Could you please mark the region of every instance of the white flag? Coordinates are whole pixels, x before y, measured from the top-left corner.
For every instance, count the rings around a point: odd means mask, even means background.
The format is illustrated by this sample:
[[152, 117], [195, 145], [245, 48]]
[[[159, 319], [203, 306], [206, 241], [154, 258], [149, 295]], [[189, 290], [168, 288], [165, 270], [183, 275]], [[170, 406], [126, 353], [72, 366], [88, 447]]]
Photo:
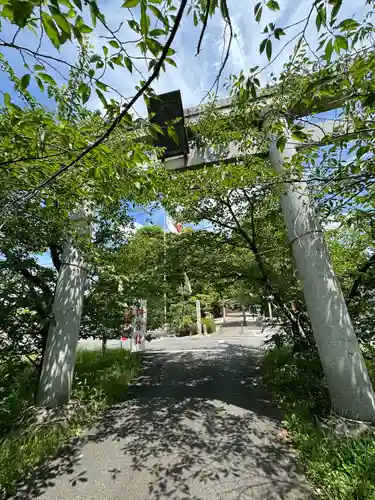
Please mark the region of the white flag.
[[166, 224], [166, 228], [168, 231], [169, 232], [179, 234], [177, 233], [181, 233], [182, 229], [182, 224], [180, 223], [174, 223], [174, 222], [167, 214], [165, 220]]

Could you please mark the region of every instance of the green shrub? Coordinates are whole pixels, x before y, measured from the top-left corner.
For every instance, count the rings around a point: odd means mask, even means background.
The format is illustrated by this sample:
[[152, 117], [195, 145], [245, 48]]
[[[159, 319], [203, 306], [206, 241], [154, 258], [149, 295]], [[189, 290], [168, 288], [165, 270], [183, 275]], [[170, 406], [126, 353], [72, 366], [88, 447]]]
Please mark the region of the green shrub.
[[280, 349], [269, 350], [265, 356], [263, 361], [264, 377], [268, 386], [278, 399], [284, 409], [287, 408], [292, 410], [301, 407], [312, 416], [327, 414], [330, 409], [330, 404], [329, 395], [318, 353], [315, 349], [307, 352], [293, 353], [290, 347], [284, 347]]
[[13, 360], [7, 358], [0, 361], [0, 438], [9, 433], [12, 429], [16, 429], [19, 424], [20, 419], [24, 420], [29, 407], [33, 404], [35, 391], [37, 386], [37, 372], [34, 366], [29, 362], [18, 360]]
[[365, 344], [362, 349], [363, 354], [368, 371], [370, 377], [373, 384], [374, 386], [375, 384], [375, 346], [370, 344]]
[[[183, 320], [178, 332], [178, 336], [182, 337], [184, 336], [197, 335], [198, 331], [197, 329], [197, 325], [190, 317], [186, 316]], [[210, 318], [202, 318], [201, 323], [206, 325], [207, 329], [207, 333], [214, 333], [216, 330], [216, 325], [214, 321]]]
[[180, 326], [182, 326], [189, 325], [193, 323], [193, 320], [191, 316], [183, 316], [182, 320], [181, 321]]
[[216, 331], [216, 325], [213, 319], [211, 318], [202, 318], [202, 325], [205, 324], [207, 328], [207, 332], [208, 334], [215, 333]]
[[12, 418], [27, 421], [27, 413], [25, 409], [30, 407], [34, 399], [37, 378], [36, 371], [32, 365], [28, 363], [8, 365], [9, 374], [17, 375], [16, 379], [11, 383], [11, 377], [5, 377], [0, 386], [2, 391], [12, 391], [0, 404], [1, 419], [6, 417], [0, 428], [9, 430], [0, 442], [0, 497], [12, 493], [18, 480], [22, 479], [26, 473], [47, 457], [56, 453], [63, 444], [71, 437], [78, 434], [84, 426], [90, 425], [98, 417], [105, 406], [122, 400], [126, 397], [128, 384], [138, 371], [139, 365], [137, 358], [128, 351], [123, 349], [107, 350], [106, 356], [102, 356], [100, 352], [81, 351], [77, 353], [77, 359], [75, 372], [72, 398], [81, 401], [84, 409], [71, 420], [64, 425], [60, 424], [46, 426], [41, 428], [25, 424], [21, 427], [11, 429], [7, 422], [11, 422]]
[[189, 323], [191, 324], [186, 324], [180, 327], [180, 328], [178, 332], [178, 336], [181, 337], [193, 335], [197, 335], [197, 327], [196, 323]]
[[356, 437], [338, 438], [331, 432], [322, 432], [317, 420], [329, 412], [329, 398], [318, 356], [316, 352], [293, 354], [289, 348], [270, 350], [265, 356], [263, 366], [264, 380], [284, 411], [285, 425], [304, 465], [309, 479], [318, 487], [321, 493], [321, 498], [329, 500], [375, 500], [375, 432], [369, 432]]
[[99, 351], [78, 351], [77, 356], [76, 369], [75, 369], [73, 397], [82, 401], [89, 401], [93, 399], [92, 390], [96, 392], [95, 400], [103, 401], [107, 404], [112, 404], [121, 401], [126, 397], [128, 384], [136, 374], [139, 368], [139, 363], [136, 357], [132, 355], [126, 349], [108, 349], [104, 357]]

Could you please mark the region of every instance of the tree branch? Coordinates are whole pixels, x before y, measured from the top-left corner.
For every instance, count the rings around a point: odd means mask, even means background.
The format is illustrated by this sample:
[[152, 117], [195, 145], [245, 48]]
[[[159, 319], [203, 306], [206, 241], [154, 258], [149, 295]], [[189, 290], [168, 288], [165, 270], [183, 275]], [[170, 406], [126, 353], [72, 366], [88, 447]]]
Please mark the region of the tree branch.
[[201, 50], [201, 45], [203, 41], [203, 39], [207, 26], [208, 19], [211, 5], [211, 0], [207, 0], [206, 10], [202, 28], [199, 39], [197, 47], [197, 51], [195, 55], [198, 56]]
[[53, 263], [55, 267], [58, 272], [60, 271], [61, 263], [61, 259], [62, 249], [59, 245], [51, 244], [49, 247], [52, 260]]
[[35, 287], [39, 288], [42, 292], [46, 301], [50, 300], [52, 296], [52, 293], [50, 289], [39, 276], [33, 274], [27, 269], [22, 261], [10, 252], [6, 250], [2, 249], [2, 253], [7, 257], [7, 267], [11, 267], [24, 277], [28, 283]]
[[352, 285], [349, 295], [349, 301], [356, 297], [364, 275], [375, 262], [375, 252], [361, 267], [358, 272], [357, 276]]
[[22, 158], [13, 159], [2, 162], [0, 162], [0, 166], [5, 166], [11, 164], [36, 160], [42, 160], [58, 156], [61, 156], [61, 152], [57, 153], [56, 153], [44, 156], [20, 157]]
[[[24, 52], [38, 60], [38, 58], [55, 61], [56, 62], [64, 65], [71, 69], [82, 71], [82, 69], [70, 63], [63, 59], [58, 58], [44, 53], [40, 53], [38, 49], [34, 51], [26, 47], [0, 40], [0, 46], [11, 48], [18, 50], [20, 53]], [[116, 93], [121, 99], [127, 100], [127, 98], [117, 90], [117, 89], [106, 83], [101, 81], [99, 78], [92, 77], [87, 73], [84, 74], [96, 82], [100, 82], [104, 85], [109, 89]], [[54, 68], [55, 72], [57, 70]]]
[[[229, 38], [227, 50], [218, 73], [211, 87], [202, 99], [201, 98], [200, 104], [205, 100], [215, 86], [218, 88], [221, 76], [229, 58], [231, 46], [233, 38], [233, 29], [226, 0], [222, 0], [222, 7], [224, 11], [223, 16], [226, 22], [226, 26], [230, 27], [229, 28]], [[217, 94], [217, 89], [216, 92]]]

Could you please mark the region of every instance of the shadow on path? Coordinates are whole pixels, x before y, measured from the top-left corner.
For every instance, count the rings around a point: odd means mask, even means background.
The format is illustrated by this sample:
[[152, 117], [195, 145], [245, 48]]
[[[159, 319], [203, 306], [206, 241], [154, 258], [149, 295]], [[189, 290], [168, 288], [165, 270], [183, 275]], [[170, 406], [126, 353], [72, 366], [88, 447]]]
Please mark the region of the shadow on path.
[[64, 449], [57, 459], [39, 468], [20, 488], [16, 498], [20, 500], [33, 498], [75, 500], [95, 498], [144, 500], [175, 499], [205, 500], [210, 499], [310, 499], [310, 491], [302, 476], [297, 471], [293, 453], [282, 438], [279, 413], [269, 401], [259, 381], [259, 366], [260, 350], [228, 345], [215, 351], [192, 353], [146, 353], [142, 355], [143, 370], [131, 388], [127, 402], [110, 409], [93, 429]]

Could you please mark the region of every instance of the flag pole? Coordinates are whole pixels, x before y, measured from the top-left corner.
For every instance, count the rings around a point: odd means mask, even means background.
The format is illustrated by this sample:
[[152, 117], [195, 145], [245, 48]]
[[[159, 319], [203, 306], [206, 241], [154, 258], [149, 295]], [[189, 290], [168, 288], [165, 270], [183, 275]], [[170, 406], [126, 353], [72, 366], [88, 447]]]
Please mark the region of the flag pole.
[[164, 221], [163, 236], [164, 268], [163, 270], [164, 274], [163, 278], [164, 292], [164, 333], [166, 336], [167, 332], [167, 292], [166, 287], [167, 283], [166, 262], [167, 255], [166, 238], [167, 221], [166, 220], [167, 214], [166, 216], [166, 211], [164, 211]]

